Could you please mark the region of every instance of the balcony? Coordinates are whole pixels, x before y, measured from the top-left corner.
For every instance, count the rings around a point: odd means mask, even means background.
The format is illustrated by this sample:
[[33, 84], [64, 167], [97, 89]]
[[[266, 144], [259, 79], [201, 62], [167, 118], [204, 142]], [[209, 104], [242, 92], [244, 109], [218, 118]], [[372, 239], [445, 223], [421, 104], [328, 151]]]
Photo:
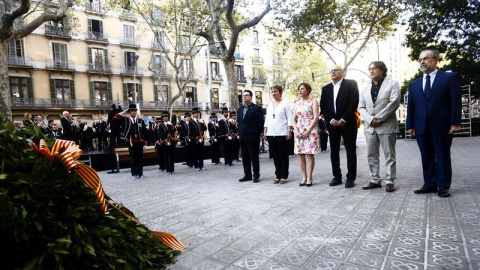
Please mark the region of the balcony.
[[143, 70], [140, 68], [136, 68], [135, 70], [135, 66], [123, 66], [122, 69], [121, 74], [119, 75], [124, 76], [143, 76]]
[[266, 85], [266, 81], [265, 79], [255, 78], [253, 79], [252, 80], [252, 84], [261, 85]]
[[157, 42], [153, 42], [152, 45], [152, 49], [158, 51], [168, 52], [169, 51], [168, 47], [166, 43], [163, 43], [163, 46], [162, 44]]
[[172, 74], [165, 69], [167, 68], [157, 67], [155, 66], [151, 68], [151, 72], [152, 71], [154, 76], [156, 77], [165, 78], [171, 78], [172, 76]]
[[[223, 76], [220, 74], [213, 74], [215, 75], [211, 75], [211, 80], [214, 82], [223, 82]], [[205, 81], [208, 81], [209, 77], [207, 73], [205, 76]]]
[[100, 15], [105, 15], [105, 12], [102, 5], [101, 4], [97, 2], [98, 3], [91, 3], [90, 1], [86, 1], [88, 2], [85, 2], [85, 10], [88, 14], [89, 13]]
[[97, 43], [101, 44], [106, 45], [109, 43], [107, 34], [99, 32], [93, 32], [89, 31], [87, 34], [86, 38], [85, 40], [89, 43]]
[[46, 62], [46, 69], [52, 71], [60, 71], [71, 72], [75, 72], [75, 66], [73, 62], [69, 61], [60, 61], [52, 59], [47, 59]]
[[94, 63], [90, 63], [86, 72], [92, 74], [112, 74], [111, 67], [109, 64]]
[[121, 37], [120, 46], [122, 47], [139, 48], [140, 48], [140, 45], [138, 41], [134, 38], [132, 38], [123, 36]]
[[234, 56], [235, 60], [240, 61], [244, 61], [245, 59], [244, 55], [240, 54], [234, 53]]
[[[77, 100], [79, 99], [71, 100], [45, 99], [30, 98], [12, 98], [12, 109], [40, 109], [42, 108], [55, 109], [74, 108], [75, 110], [90, 109], [101, 109], [108, 110], [112, 103], [117, 103], [117, 101], [107, 100]], [[124, 107], [128, 109], [128, 104]]]
[[43, 3], [48, 6], [55, 7], [59, 7], [60, 3], [60, 1], [58, 0], [44, 0]]
[[26, 69], [33, 69], [33, 66], [31, 62], [31, 59], [23, 57], [11, 56], [9, 54], [8, 59], [8, 66], [9, 68]]
[[262, 57], [256, 56], [252, 56], [252, 63], [257, 64], [263, 64], [264, 62]]
[[72, 39], [72, 35], [70, 30], [63, 27], [54, 26], [46, 24], [44, 27], [45, 27], [45, 36], [47, 36], [49, 38], [55, 38], [67, 40], [71, 40]]
[[137, 21], [136, 15], [134, 14], [132, 10], [126, 9], [122, 9], [121, 14], [120, 12], [119, 18], [122, 20], [133, 21]]
[[237, 83], [244, 84], [248, 83], [247, 82], [246, 78], [244, 76], [240, 76], [242, 77], [237, 76]]

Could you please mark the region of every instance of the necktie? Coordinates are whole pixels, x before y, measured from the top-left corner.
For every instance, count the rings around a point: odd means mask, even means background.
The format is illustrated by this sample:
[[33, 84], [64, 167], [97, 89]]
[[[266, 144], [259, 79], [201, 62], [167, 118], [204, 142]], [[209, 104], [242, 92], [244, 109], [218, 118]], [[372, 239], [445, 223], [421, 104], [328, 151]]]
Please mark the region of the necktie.
[[424, 93], [427, 97], [428, 96], [430, 95], [431, 85], [430, 79], [430, 75], [427, 75], [426, 77], [426, 81], [424, 89]]
[[245, 106], [243, 113], [243, 118], [244, 118], [248, 109], [248, 106]]

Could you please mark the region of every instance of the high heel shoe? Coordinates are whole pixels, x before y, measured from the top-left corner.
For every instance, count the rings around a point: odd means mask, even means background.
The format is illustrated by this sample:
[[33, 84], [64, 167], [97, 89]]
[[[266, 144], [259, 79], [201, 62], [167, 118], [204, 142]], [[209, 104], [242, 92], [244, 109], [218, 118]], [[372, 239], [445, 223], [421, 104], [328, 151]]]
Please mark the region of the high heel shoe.
[[[313, 185], [313, 181], [309, 182], [311, 183], [306, 183], [305, 186], [307, 187], [311, 187]], [[307, 182], [308, 182], [308, 181], [307, 180]]]
[[306, 185], [306, 181], [307, 180], [303, 181], [298, 185], [301, 186], [305, 186]]

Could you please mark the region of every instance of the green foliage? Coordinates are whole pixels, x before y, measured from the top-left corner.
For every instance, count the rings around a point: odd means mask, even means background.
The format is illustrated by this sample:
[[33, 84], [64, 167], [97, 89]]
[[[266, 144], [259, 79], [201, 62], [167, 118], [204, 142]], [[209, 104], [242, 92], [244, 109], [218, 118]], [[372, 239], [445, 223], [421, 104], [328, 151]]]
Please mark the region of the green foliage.
[[459, 73], [462, 81], [462, 85], [472, 85], [472, 95], [480, 96], [480, 2], [477, 0], [449, 0], [439, 1], [417, 0], [408, 0], [407, 3], [412, 15], [408, 18], [409, 32], [406, 37], [406, 45], [411, 48], [411, 59], [417, 59], [421, 51], [427, 48], [435, 48], [444, 54], [445, 65], [441, 67], [446, 70], [452, 70]]
[[166, 265], [174, 263], [177, 252], [165, 246], [160, 240], [148, 233], [143, 225], [139, 225], [123, 216], [120, 212], [109, 208], [110, 214], [106, 215], [101, 211], [93, 190], [85, 185], [76, 173], [69, 173], [57, 159], [52, 162], [46, 157], [40, 156], [27, 146], [33, 141], [38, 143], [43, 136], [37, 126], [29, 126], [23, 131], [15, 129], [13, 123], [0, 117], [0, 234], [0, 249], [3, 269], [165, 269]]

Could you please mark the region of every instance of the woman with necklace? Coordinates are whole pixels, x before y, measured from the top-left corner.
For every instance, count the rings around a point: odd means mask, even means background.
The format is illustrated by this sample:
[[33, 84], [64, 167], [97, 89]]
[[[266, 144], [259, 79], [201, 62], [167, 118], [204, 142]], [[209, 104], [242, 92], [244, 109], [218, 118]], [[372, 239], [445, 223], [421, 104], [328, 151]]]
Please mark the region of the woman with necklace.
[[287, 181], [289, 173], [289, 162], [288, 145], [287, 140], [292, 139], [292, 133], [293, 129], [292, 124], [292, 111], [290, 103], [282, 100], [283, 87], [279, 85], [274, 85], [271, 89], [271, 94], [273, 99], [272, 103], [268, 105], [264, 126], [264, 138], [268, 140], [270, 153], [275, 165], [275, 174], [276, 176], [273, 182], [275, 184], [285, 184]]
[[319, 150], [319, 141], [316, 127], [319, 116], [319, 106], [317, 100], [309, 95], [312, 89], [308, 83], [301, 83], [298, 88], [301, 99], [296, 103], [293, 117], [293, 121], [295, 132], [295, 151], [299, 156], [302, 173], [302, 180], [299, 185], [308, 187], [312, 186], [312, 175], [315, 163], [314, 154], [317, 154]]

